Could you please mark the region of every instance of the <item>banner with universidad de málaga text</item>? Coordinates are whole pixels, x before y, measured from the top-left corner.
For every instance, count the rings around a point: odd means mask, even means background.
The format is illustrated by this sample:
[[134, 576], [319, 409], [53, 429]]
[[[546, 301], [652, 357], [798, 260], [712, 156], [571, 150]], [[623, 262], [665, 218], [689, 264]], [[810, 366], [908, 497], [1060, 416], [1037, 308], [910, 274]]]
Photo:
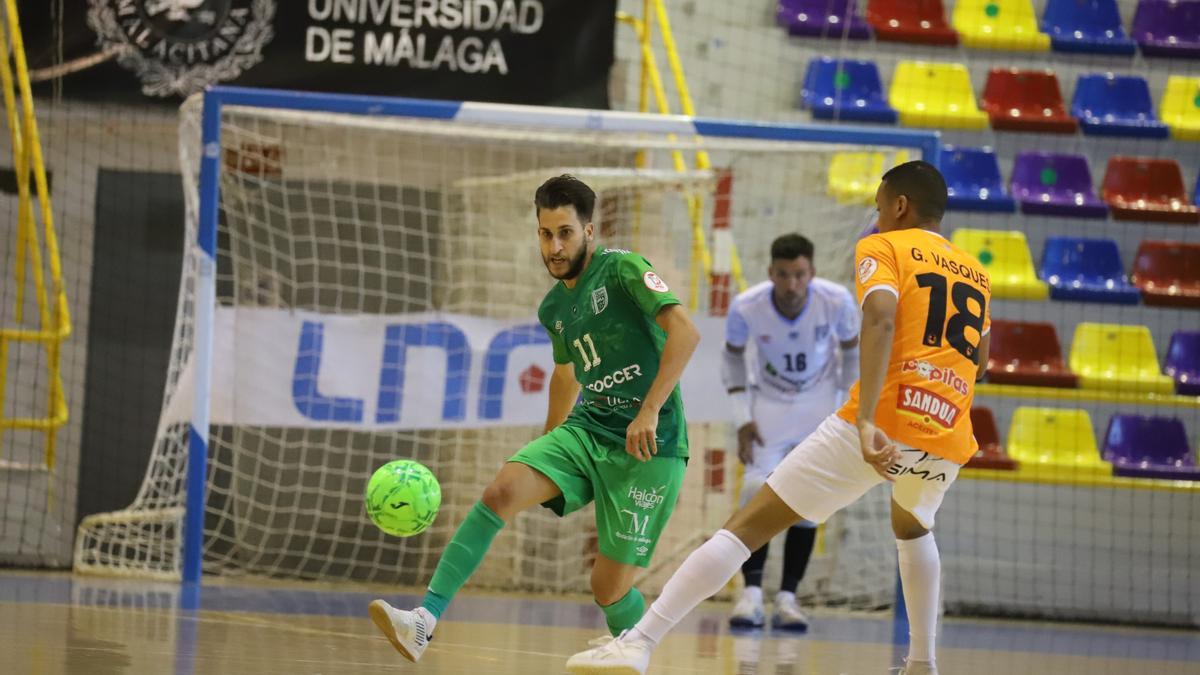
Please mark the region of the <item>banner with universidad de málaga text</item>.
[[32, 69], [38, 71], [100, 61], [65, 78], [63, 92], [68, 96], [114, 100], [177, 100], [212, 83], [329, 92], [607, 108], [607, 78], [613, 62], [616, 0], [67, 0], [61, 14], [47, 0], [21, 0], [22, 17]]
[[[262, 308], [218, 308], [215, 318], [211, 403], [212, 423], [224, 425], [381, 429], [433, 429], [542, 424], [546, 416], [549, 380], [554, 364], [546, 331], [536, 320], [508, 321], [454, 314], [428, 313], [393, 315], [331, 315]], [[689, 422], [729, 420], [729, 408], [719, 374], [724, 322], [719, 318], [695, 317], [702, 338], [681, 382]], [[163, 419], [165, 424], [190, 420], [193, 373], [186, 371]]]

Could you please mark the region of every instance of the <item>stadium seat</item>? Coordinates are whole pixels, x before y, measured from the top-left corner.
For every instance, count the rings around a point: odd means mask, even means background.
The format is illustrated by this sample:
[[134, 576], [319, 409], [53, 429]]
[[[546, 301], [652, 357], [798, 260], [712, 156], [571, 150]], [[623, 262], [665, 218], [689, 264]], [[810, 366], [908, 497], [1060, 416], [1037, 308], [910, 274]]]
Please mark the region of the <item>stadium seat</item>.
[[988, 380], [993, 383], [1068, 388], [1078, 388], [1078, 377], [1066, 369], [1055, 327], [1051, 323], [1007, 321], [996, 319], [991, 324], [991, 338], [987, 371]]
[[1062, 237], [1048, 237], [1045, 242], [1041, 267], [1042, 277], [1050, 286], [1051, 299], [1120, 304], [1138, 304], [1140, 291], [1128, 281], [1116, 241], [1111, 240]]
[[810, 37], [826, 37], [856, 39], [867, 39], [870, 34], [869, 27], [857, 10], [857, 0], [779, 0], [777, 7], [777, 23], [787, 29], [790, 35]]
[[1101, 197], [1108, 203], [1114, 219], [1194, 224], [1200, 219], [1197, 208], [1189, 202], [1179, 165], [1172, 159], [1114, 156], [1109, 159], [1101, 189]]
[[1171, 136], [1176, 139], [1194, 141], [1200, 140], [1200, 77], [1189, 77], [1173, 75], [1168, 78], [1159, 106], [1161, 117], [1170, 129]]
[[1029, 248], [1024, 234], [1018, 231], [985, 230], [961, 228], [954, 231], [952, 238], [953, 243], [976, 257], [983, 264], [989, 275], [993, 298], [1043, 300], [1048, 298], [1048, 289], [1046, 284], [1036, 277]]
[[1016, 155], [1011, 178], [1011, 191], [1014, 198], [1018, 200], [1022, 213], [1087, 218], [1105, 218], [1108, 212], [1107, 206], [1096, 196], [1087, 159], [1081, 155], [1054, 154], [1035, 152], [1023, 152]]
[[1056, 76], [1050, 70], [1040, 71], [996, 68], [989, 72], [981, 100], [982, 107], [989, 116], [992, 128], [999, 130], [1056, 133], [1074, 133], [1077, 127], [1076, 120], [1067, 114]]
[[993, 413], [990, 409], [983, 407], [972, 407], [970, 417], [974, 435], [978, 443], [979, 448], [966, 464], [967, 468], [1006, 470], [1013, 470], [1017, 468], [1016, 462], [1009, 457], [1001, 444]]
[[1015, 201], [1006, 193], [995, 153], [989, 148], [967, 148], [952, 146], [944, 146], [940, 154], [939, 167], [947, 184], [947, 209], [954, 210], [998, 212], [1012, 213], [1015, 209]]
[[963, 44], [972, 48], [983, 49], [1029, 51], [1049, 51], [1051, 42], [1049, 36], [1039, 31], [1035, 12], [1031, 0], [956, 0], [951, 20]]
[[1181, 419], [1170, 417], [1155, 417], [1121, 414], [1111, 416], [1107, 429], [1102, 457], [1113, 464], [1114, 474], [1118, 476], [1175, 480], [1200, 480], [1200, 472], [1197, 468], [1195, 458], [1189, 446], [1185, 428]]
[[819, 58], [811, 60], [808, 66], [801, 94], [803, 106], [811, 110], [814, 118], [847, 120], [894, 124], [898, 118], [898, 114], [887, 102], [884, 96], [879, 73], [875, 64], [868, 61], [837, 60], [828, 58]]
[[1139, 325], [1124, 325], [1083, 322], [1077, 325], [1069, 357], [1069, 367], [1079, 376], [1082, 388], [1171, 394], [1174, 390], [1174, 382], [1160, 370], [1149, 328]]
[[880, 176], [893, 166], [909, 161], [910, 157], [908, 151], [900, 150], [893, 153], [875, 152], [835, 152], [829, 166], [827, 186], [827, 194], [835, 198], [839, 203], [848, 204], [874, 205], [874, 196], [880, 182]]
[[1142, 241], [1138, 248], [1133, 266], [1132, 281], [1140, 289], [1146, 305], [1200, 308], [1200, 244], [1168, 241]]
[[1131, 33], [1145, 55], [1184, 58], [1200, 58], [1200, 0], [1141, 0], [1134, 13]]
[[1086, 410], [1031, 407], [1019, 407], [1014, 411], [1008, 434], [1008, 456], [1018, 462], [1022, 471], [1067, 475], [1092, 474], [1104, 475], [1112, 471], [1107, 463], [1103, 461], [1098, 451], [1090, 415]]
[[1200, 331], [1181, 331], [1174, 332], [1169, 343], [1167, 356], [1165, 360], [1164, 373], [1174, 379], [1177, 393], [1181, 395], [1189, 395], [1200, 396]]
[[958, 33], [948, 25], [941, 0], [868, 0], [866, 11], [866, 19], [878, 40], [936, 45], [958, 45]]
[[1169, 128], [1155, 116], [1149, 88], [1145, 79], [1137, 76], [1120, 76], [1109, 73], [1103, 74], [1081, 75], [1077, 81], [1071, 109], [1072, 115], [1078, 119], [1081, 129], [1085, 135], [1118, 136], [1153, 138], [1168, 138]]
[[1041, 30], [1050, 36], [1052, 50], [1063, 52], [1077, 52], [1122, 55], [1133, 55], [1136, 51], [1136, 43], [1125, 34], [1116, 0], [1048, 0], [1041, 22]]
[[907, 126], [955, 129], [981, 130], [987, 128], [987, 116], [978, 108], [967, 69], [960, 64], [900, 61], [895, 68], [889, 92], [889, 103], [900, 112], [900, 121]]

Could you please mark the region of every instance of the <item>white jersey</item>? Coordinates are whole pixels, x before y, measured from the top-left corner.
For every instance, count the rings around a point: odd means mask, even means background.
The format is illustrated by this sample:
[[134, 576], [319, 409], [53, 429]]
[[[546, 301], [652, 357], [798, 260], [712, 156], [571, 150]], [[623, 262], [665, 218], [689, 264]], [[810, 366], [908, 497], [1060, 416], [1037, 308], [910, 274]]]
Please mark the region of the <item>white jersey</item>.
[[[756, 395], [783, 401], [791, 401], [828, 379], [836, 378], [837, 362], [837, 343], [858, 337], [861, 323], [860, 311], [850, 291], [839, 284], [815, 277], [809, 285], [806, 303], [800, 314], [792, 321], [779, 314], [773, 299], [773, 283], [765, 281], [736, 296], [730, 307], [726, 323], [726, 342], [735, 347], [748, 347], [749, 343], [756, 345], [753, 354], [756, 366], [751, 377]], [[746, 358], [752, 357], [751, 350], [747, 349]]]

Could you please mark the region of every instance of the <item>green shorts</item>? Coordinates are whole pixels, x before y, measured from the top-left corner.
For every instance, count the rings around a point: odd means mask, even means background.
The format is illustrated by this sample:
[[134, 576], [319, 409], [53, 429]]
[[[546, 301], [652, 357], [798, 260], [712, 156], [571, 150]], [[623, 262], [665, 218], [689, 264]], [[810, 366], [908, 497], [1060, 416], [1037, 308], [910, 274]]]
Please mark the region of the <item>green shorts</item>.
[[527, 465], [550, 478], [561, 489], [562, 495], [542, 504], [562, 517], [585, 506], [592, 501], [596, 501], [596, 520], [600, 553], [614, 561], [644, 568], [648, 566], [659, 538], [673, 510], [685, 473], [686, 459], [679, 457], [656, 457], [647, 462], [641, 462], [626, 453], [625, 449], [582, 428], [562, 425], [527, 445], [508, 460]]

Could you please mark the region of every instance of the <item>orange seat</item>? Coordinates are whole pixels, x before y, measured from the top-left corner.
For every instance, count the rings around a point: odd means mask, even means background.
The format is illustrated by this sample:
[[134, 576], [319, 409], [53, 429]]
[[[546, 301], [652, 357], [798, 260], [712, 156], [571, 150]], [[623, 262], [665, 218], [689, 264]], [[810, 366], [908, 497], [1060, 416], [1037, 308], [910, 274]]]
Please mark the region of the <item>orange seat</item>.
[[1175, 160], [1144, 157], [1113, 156], [1108, 162], [1100, 195], [1110, 206], [1114, 219], [1149, 221], [1189, 224], [1200, 222], [1200, 212], [1188, 199], [1179, 165]]
[[984, 407], [972, 407], [970, 416], [974, 434], [979, 446], [979, 451], [965, 464], [969, 468], [1012, 470], [1017, 469], [1017, 462], [1008, 456], [1000, 442], [997, 426], [992, 411]]
[[1047, 323], [993, 320], [991, 327], [991, 338], [987, 371], [989, 381], [999, 384], [1010, 384], [1070, 388], [1078, 388], [1078, 377], [1066, 367], [1054, 325]]
[[1141, 290], [1144, 302], [1148, 305], [1200, 308], [1200, 244], [1168, 241], [1143, 241], [1139, 246], [1133, 265], [1132, 282]]
[[866, 10], [866, 20], [871, 25], [877, 40], [938, 45], [958, 45], [958, 32], [948, 24], [941, 0], [869, 0]]
[[992, 128], [999, 130], [1074, 134], [1078, 123], [1067, 112], [1057, 78], [1051, 70], [1040, 71], [996, 68], [989, 72], [982, 97], [982, 108], [989, 115]]

